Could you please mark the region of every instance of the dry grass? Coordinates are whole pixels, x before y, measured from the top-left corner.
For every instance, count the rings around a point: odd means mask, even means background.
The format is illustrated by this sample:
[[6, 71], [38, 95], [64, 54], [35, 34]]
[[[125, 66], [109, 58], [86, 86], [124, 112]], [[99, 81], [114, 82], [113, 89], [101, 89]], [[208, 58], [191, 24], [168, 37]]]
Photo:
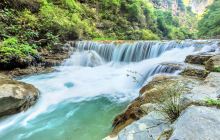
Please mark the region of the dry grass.
[[168, 86], [162, 87], [158, 87], [157, 89], [160, 94], [164, 96], [162, 97], [158, 100], [157, 101], [160, 105], [159, 110], [162, 114], [168, 121], [172, 123], [173, 122], [180, 116], [180, 114], [185, 108], [186, 107], [181, 104], [180, 103], [180, 98], [181, 94], [183, 94], [186, 90], [183, 85], [181, 85], [180, 83], [176, 83]]

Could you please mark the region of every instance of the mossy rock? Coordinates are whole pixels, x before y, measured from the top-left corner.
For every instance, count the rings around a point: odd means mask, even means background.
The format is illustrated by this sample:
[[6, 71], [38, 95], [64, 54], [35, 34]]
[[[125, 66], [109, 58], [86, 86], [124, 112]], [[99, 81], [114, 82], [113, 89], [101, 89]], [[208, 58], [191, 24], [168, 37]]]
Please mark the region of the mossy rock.
[[25, 68], [32, 65], [37, 65], [37, 63], [41, 61], [41, 57], [35, 56], [37, 57], [29, 56], [28, 56], [24, 58], [17, 56], [0, 56], [0, 69], [3, 70], [11, 70], [17, 68]]
[[210, 72], [206, 70], [202, 69], [191, 68], [187, 68], [183, 70], [180, 74], [184, 76], [190, 76], [200, 78], [206, 78]]
[[207, 70], [215, 72], [220, 72], [220, 55], [216, 55], [212, 57], [206, 62], [205, 67]]
[[199, 54], [195, 55], [188, 55], [185, 60], [186, 63], [195, 64], [197, 64], [204, 65], [206, 62], [207, 61], [214, 55], [204, 54]]

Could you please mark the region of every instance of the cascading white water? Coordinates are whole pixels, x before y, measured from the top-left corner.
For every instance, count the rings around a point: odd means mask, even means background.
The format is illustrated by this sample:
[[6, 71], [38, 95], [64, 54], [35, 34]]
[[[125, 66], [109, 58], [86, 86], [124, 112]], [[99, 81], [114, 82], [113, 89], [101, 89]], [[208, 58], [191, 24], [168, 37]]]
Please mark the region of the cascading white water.
[[[120, 43], [114, 42], [108, 43], [102, 42], [82, 41], [76, 42], [77, 49], [81, 51], [90, 50], [96, 51], [99, 55], [107, 61], [122, 62], [135, 62], [143, 60], [157, 57], [166, 51], [168, 51], [174, 48], [183, 48], [190, 47], [205, 48], [208, 44], [207, 40], [204, 44], [201, 40], [200, 42], [196, 41], [188, 40], [190, 41], [165, 41], [161, 42], [155, 41], [142, 41], [130, 42]], [[207, 49], [211, 48], [208, 45]], [[214, 44], [212, 41], [210, 45]]]
[[[161, 73], [173, 73], [177, 70], [168, 66], [161, 65], [161, 63], [169, 62], [178, 63], [182, 63], [187, 55], [198, 52], [209, 51], [216, 50], [216, 41], [208, 42], [203, 42], [202, 44], [196, 41], [177, 42], [173, 41], [159, 42], [149, 42], [145, 41], [125, 43], [116, 45], [114, 43], [103, 43], [86, 41], [76, 42], [76, 52], [60, 66], [56, 67], [57, 71], [48, 74], [44, 74], [27, 77], [21, 80], [32, 84], [39, 88], [41, 93], [38, 103], [27, 111], [6, 118], [2, 118], [0, 122], [0, 139], [5, 140], [61, 140], [99, 140], [106, 136], [111, 129], [111, 122], [115, 116], [123, 110], [127, 105], [128, 101], [138, 96], [138, 91], [141, 85], [151, 76]], [[135, 77], [136, 81], [133, 81]]]

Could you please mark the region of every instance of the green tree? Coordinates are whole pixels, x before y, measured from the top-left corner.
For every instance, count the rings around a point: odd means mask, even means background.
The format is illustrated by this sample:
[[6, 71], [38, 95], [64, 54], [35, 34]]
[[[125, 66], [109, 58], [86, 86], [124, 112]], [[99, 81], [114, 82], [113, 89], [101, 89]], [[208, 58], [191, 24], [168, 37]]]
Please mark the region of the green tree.
[[212, 5], [208, 7], [208, 9], [205, 13], [202, 19], [200, 20], [198, 25], [199, 33], [198, 33], [200, 37], [204, 37], [208, 38], [215, 37], [219, 35], [220, 35], [220, 0], [215, 0], [213, 4]]

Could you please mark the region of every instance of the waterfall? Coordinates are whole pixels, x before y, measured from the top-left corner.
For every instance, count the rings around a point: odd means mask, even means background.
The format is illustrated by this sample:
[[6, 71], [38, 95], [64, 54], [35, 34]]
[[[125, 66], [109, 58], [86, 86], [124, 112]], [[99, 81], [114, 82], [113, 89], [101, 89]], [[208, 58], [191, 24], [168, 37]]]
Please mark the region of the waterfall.
[[63, 66], [70, 66], [77, 65], [82, 66], [93, 67], [98, 66], [104, 63], [102, 58], [97, 54], [98, 53], [92, 50], [88, 50], [90, 51], [77, 52], [68, 59], [63, 63]]
[[167, 64], [160, 64], [156, 66], [151, 68], [150, 70], [146, 71], [146, 72], [143, 78], [143, 82], [145, 82], [145, 80], [151, 76], [156, 75], [154, 74], [165, 73], [170, 73], [168, 74], [174, 73], [182, 69], [181, 68], [180, 66], [167, 65], [169, 64], [165, 65]]
[[148, 78], [157, 74], [173, 74], [179, 71], [183, 68], [183, 65], [181, 64], [164, 63], [162, 64], [157, 64], [152, 66], [148, 69], [142, 73], [140, 73], [136, 71], [130, 71], [132, 70], [128, 71], [128, 72], [127, 76], [133, 78], [134, 82], [137, 82], [138, 85], [141, 86], [145, 83], [146, 80], [148, 80]]
[[203, 43], [196, 41], [188, 40], [190, 41], [138, 41], [130, 42], [129, 41], [122, 43], [114, 42], [103, 42], [83, 41], [79, 41], [75, 43], [74, 44], [76, 48], [80, 51], [92, 50], [97, 52], [105, 61], [110, 62], [108, 61], [119, 62], [138, 62], [142, 60], [147, 59], [154, 58], [159, 56], [163, 53], [172, 49], [177, 48], [182, 48], [191, 47], [202, 48], [209, 43]]

